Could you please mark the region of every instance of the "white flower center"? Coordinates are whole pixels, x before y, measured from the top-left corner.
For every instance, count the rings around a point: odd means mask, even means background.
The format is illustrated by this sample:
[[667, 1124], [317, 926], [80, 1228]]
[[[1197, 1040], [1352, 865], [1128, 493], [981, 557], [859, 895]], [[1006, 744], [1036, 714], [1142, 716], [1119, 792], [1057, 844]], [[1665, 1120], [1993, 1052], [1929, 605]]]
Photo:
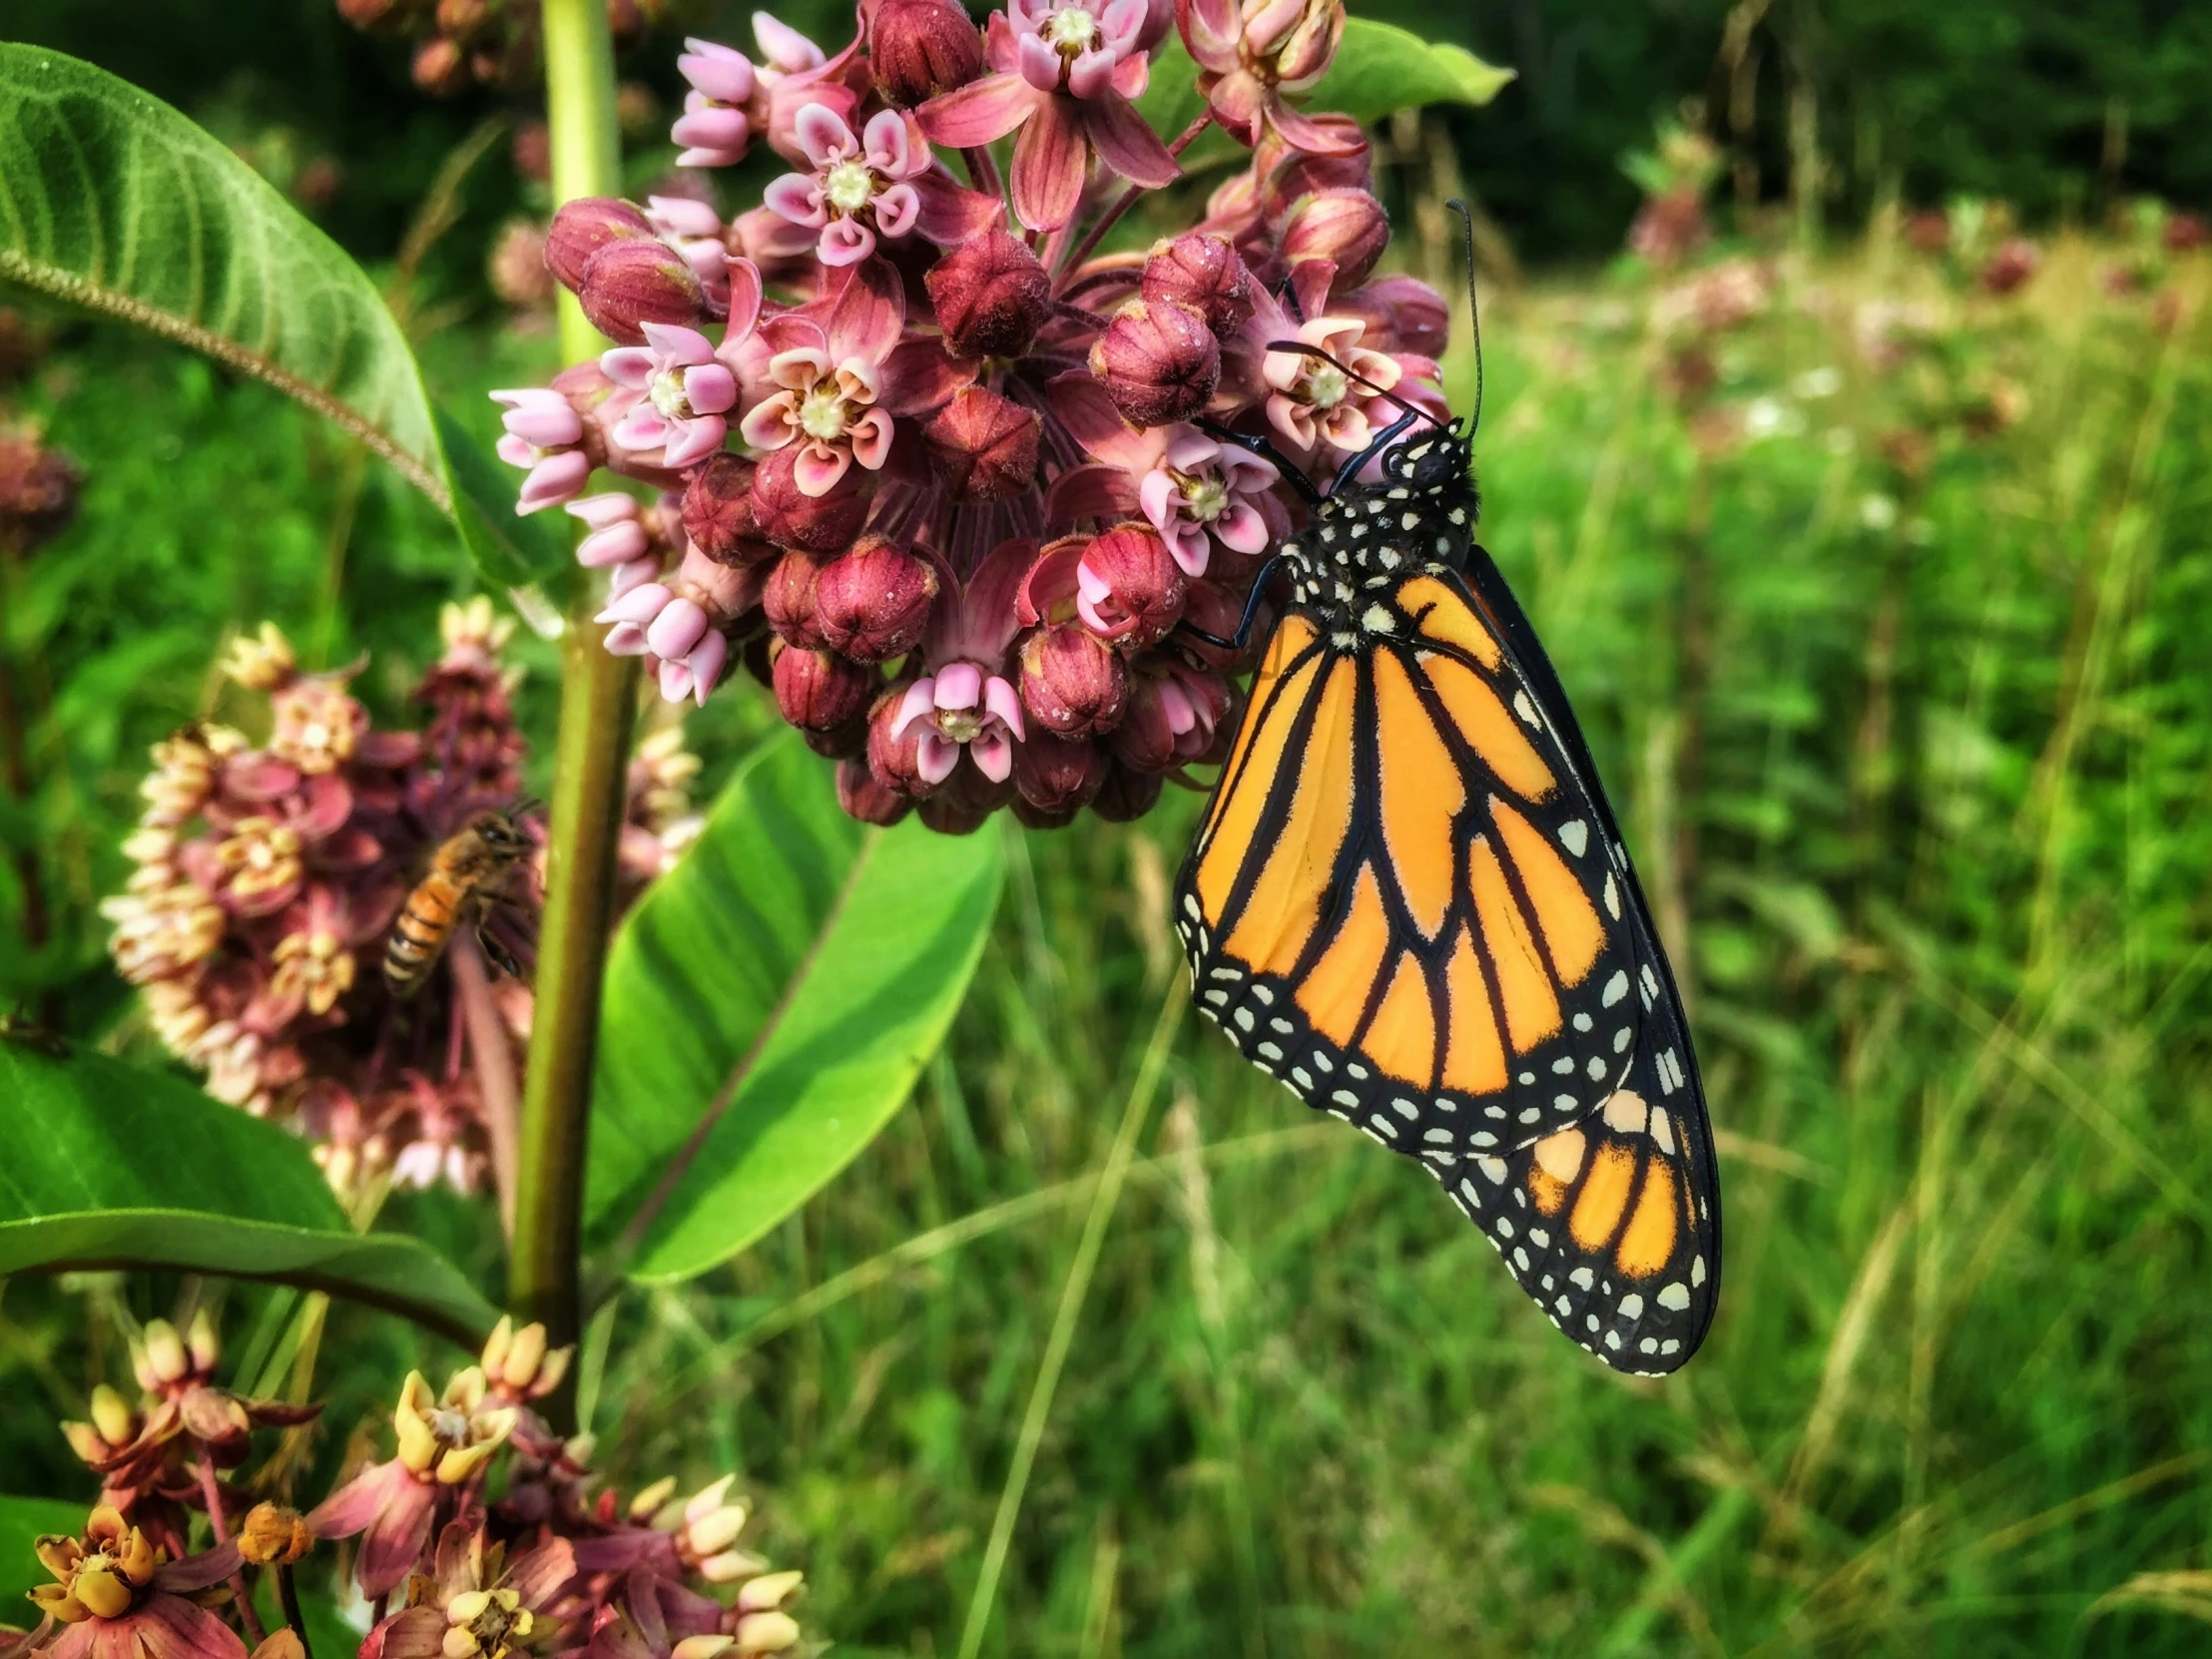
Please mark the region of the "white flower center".
[[842, 437], [845, 433], [848, 421], [846, 403], [831, 381], [824, 381], [799, 404], [798, 425], [812, 438], [828, 441]]
[[1351, 383], [1345, 371], [1334, 364], [1319, 364], [1311, 370], [1307, 379], [1307, 400], [1314, 408], [1331, 409], [1344, 401], [1349, 392]]
[[1068, 6], [1054, 13], [1045, 22], [1040, 32], [1043, 38], [1064, 56], [1072, 58], [1091, 48], [1099, 32], [1093, 13], [1082, 6]]
[[868, 206], [876, 193], [876, 182], [872, 171], [860, 160], [846, 160], [831, 166], [824, 177], [825, 200], [840, 213], [850, 216]]
[[1225, 511], [1230, 502], [1230, 494], [1225, 479], [1216, 471], [1197, 475], [1177, 474], [1179, 490], [1183, 500], [1185, 515], [1199, 522], [1211, 523]]
[[964, 745], [974, 740], [983, 729], [987, 716], [981, 708], [938, 711], [935, 724], [941, 736], [954, 744]]
[[443, 1444], [457, 1446], [465, 1444], [469, 1438], [469, 1421], [465, 1413], [451, 1406], [441, 1406], [435, 1410], [430, 1419], [430, 1426], [434, 1437]]
[[655, 407], [664, 417], [674, 420], [689, 420], [697, 417], [686, 395], [683, 369], [666, 369], [655, 374], [650, 382], [649, 395]]

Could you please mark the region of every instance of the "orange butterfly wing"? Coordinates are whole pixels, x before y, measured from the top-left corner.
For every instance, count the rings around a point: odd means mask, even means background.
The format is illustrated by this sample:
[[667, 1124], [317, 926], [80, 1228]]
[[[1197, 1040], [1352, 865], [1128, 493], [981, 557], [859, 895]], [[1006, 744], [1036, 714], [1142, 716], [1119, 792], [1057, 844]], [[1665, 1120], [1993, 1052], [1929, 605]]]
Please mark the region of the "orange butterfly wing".
[[1693, 1351], [1711, 1311], [1719, 1258], [1710, 1139], [1668, 982], [1623, 853], [1578, 756], [1506, 640], [1519, 614], [1495, 626], [1450, 570], [1433, 565], [1399, 580], [1365, 613], [1356, 632], [1297, 608], [1280, 623], [1254, 685], [1248, 713], [1179, 882], [1178, 912], [1200, 1005], [1254, 1061], [1309, 1101], [1423, 1163], [1486, 1234], [1545, 1313], [1592, 1352], [1623, 1369], [1670, 1371]]

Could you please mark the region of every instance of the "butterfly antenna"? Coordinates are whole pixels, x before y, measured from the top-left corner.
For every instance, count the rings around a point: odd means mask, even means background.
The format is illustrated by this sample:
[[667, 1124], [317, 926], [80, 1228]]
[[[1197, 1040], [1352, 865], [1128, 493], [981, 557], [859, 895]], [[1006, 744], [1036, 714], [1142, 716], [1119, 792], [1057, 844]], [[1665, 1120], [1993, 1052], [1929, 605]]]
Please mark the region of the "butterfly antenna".
[[1439, 426], [1443, 425], [1434, 414], [1376, 382], [1317, 345], [1295, 340], [1283, 339], [1268, 342], [1266, 350], [1301, 355], [1326, 363], [1336, 368], [1353, 382], [1383, 398], [1405, 412]]
[[1471, 210], [1464, 201], [1455, 198], [1446, 202], [1446, 207], [1457, 214], [1462, 221], [1471, 334], [1475, 359], [1476, 383], [1473, 409], [1469, 427], [1469, 437], [1478, 429], [1482, 410], [1484, 386], [1484, 372], [1476, 291], [1475, 238]]

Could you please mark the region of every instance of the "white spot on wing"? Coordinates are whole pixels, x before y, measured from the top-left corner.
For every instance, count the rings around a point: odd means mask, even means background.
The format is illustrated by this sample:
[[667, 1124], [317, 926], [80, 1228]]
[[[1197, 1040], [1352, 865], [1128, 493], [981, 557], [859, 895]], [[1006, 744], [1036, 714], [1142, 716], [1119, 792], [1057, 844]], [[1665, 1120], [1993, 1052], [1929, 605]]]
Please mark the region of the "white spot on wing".
[[1572, 854], [1579, 856], [1585, 851], [1588, 840], [1588, 826], [1583, 820], [1575, 820], [1561, 826], [1557, 836]]

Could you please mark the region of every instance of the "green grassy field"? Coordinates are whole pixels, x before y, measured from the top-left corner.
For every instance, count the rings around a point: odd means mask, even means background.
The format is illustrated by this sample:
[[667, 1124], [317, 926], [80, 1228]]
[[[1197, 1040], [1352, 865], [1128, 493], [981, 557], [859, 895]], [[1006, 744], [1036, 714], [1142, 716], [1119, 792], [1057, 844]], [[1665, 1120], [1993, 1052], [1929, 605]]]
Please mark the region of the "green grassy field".
[[[1140, 827], [1016, 838], [1008, 902], [970, 1001], [913, 1106], [828, 1195], [727, 1271], [622, 1302], [586, 1345], [584, 1394], [612, 1477], [744, 1470], [777, 1557], [808, 1568], [812, 1623], [847, 1654], [955, 1655], [997, 1526], [1004, 1558], [982, 1654], [1093, 1656], [2202, 1653], [2212, 1612], [2212, 380], [2202, 264], [2175, 264], [2162, 301], [2106, 293], [2110, 246], [2062, 238], [2019, 295], [1979, 294], [1883, 234], [1825, 257], [1778, 255], [1758, 312], [1690, 348], [1655, 322], [1646, 278], [1540, 283], [1486, 300], [1489, 396], [1479, 447], [1488, 543], [1527, 604], [1580, 711], [1683, 977], [1720, 1141], [1728, 1228], [1722, 1313], [1702, 1358], [1664, 1384], [1616, 1379], [1554, 1336], [1427, 1179], [1265, 1081], [1187, 1011], [1165, 896], [1199, 801], [1179, 799]], [[54, 358], [35, 398], [90, 470], [85, 522], [11, 588], [12, 637], [44, 640], [67, 765], [42, 802], [79, 904], [54, 950], [75, 1006], [107, 1006], [88, 899], [112, 885], [141, 754], [204, 696], [214, 631], [273, 614], [327, 662], [373, 646], [384, 690], [464, 577], [399, 492], [266, 393], [132, 341], [86, 339]], [[35, 1469], [65, 1469], [44, 1420], [73, 1402], [80, 1350], [45, 1291], [14, 1292], [7, 1441]], [[333, 1339], [332, 1455], [408, 1341], [345, 1322]], [[457, 333], [440, 350], [456, 380], [489, 382], [542, 346]], [[718, 773], [763, 719], [747, 688], [694, 733]]]

